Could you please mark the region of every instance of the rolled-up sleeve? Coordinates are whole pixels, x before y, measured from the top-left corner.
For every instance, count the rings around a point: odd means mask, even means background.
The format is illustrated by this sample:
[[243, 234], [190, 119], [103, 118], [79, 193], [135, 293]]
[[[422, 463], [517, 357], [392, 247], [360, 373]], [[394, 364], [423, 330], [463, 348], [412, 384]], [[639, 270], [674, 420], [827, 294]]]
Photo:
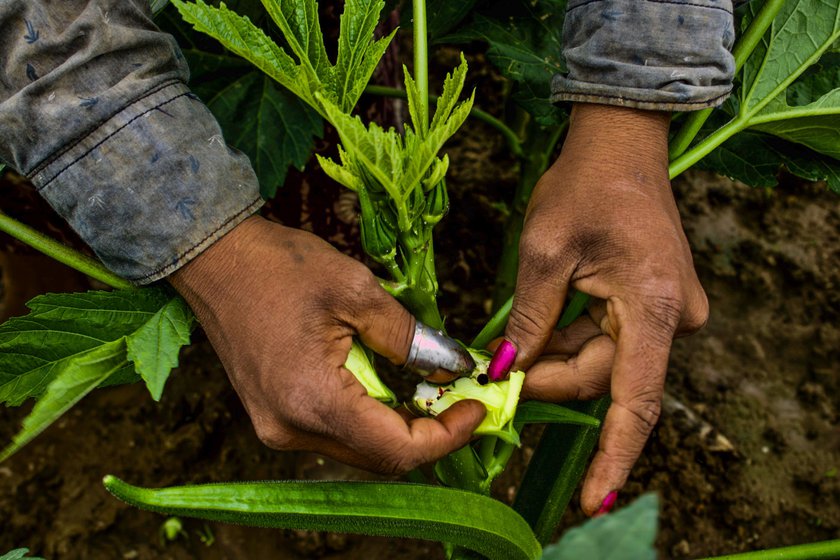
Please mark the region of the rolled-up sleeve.
[[568, 74], [555, 76], [552, 85], [553, 100], [597, 103], [646, 109], [674, 111], [694, 110], [720, 105], [730, 92], [735, 68], [731, 50], [735, 37], [731, 0], [572, 0], [568, 3], [564, 29], [564, 53], [568, 69]]
[[135, 283], [146, 284], [173, 272], [257, 210], [262, 203], [255, 174], [246, 156], [226, 145], [220, 127], [208, 109], [187, 87], [188, 69], [173, 38], [159, 31], [151, 21], [147, 0], [5, 0], [0, 3], [0, 158], [30, 178], [43, 197], [65, 218], [110, 269]]

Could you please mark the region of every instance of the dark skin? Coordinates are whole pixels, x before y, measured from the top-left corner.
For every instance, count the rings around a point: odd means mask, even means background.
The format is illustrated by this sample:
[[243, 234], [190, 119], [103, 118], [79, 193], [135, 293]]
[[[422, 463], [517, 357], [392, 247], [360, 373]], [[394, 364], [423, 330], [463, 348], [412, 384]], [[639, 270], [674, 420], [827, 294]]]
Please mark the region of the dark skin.
[[[505, 336], [519, 350], [514, 368], [527, 370], [523, 397], [557, 402], [575, 398], [594, 398], [610, 391], [613, 397], [598, 451], [583, 486], [583, 511], [594, 514], [606, 494], [622, 487], [658, 416], [669, 350], [673, 336], [694, 331], [705, 322], [708, 311], [670, 189], [667, 172], [667, 114], [595, 105], [576, 105], [562, 155], [537, 185], [526, 218], [514, 307]], [[371, 399], [344, 365], [354, 334], [375, 351], [398, 364], [406, 361], [415, 322], [408, 312], [379, 286], [370, 270], [313, 235], [251, 217], [169, 278], [172, 284], [187, 299], [219, 355], [263, 442], [276, 449], [317, 451], [353, 465], [382, 473], [402, 473], [464, 446], [485, 414], [477, 401], [462, 401], [434, 419], [406, 417]], [[599, 298], [587, 317], [556, 333], [553, 329], [570, 286]]]

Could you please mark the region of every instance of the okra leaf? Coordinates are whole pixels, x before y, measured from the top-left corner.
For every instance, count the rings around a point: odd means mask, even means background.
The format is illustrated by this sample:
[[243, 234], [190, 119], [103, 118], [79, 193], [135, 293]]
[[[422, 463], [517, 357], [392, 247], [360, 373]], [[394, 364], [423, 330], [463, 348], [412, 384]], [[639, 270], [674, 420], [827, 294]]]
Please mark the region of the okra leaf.
[[165, 514], [263, 527], [337, 532], [443, 541], [475, 550], [491, 560], [535, 560], [541, 557], [541, 549], [525, 521], [509, 507], [491, 498], [455, 489], [426, 485], [379, 482], [285, 481], [198, 485], [157, 489], [134, 487], [110, 475], [104, 478], [105, 487], [118, 498], [133, 506]]
[[382, 0], [346, 0], [340, 20], [340, 29], [337, 56], [335, 68], [336, 99], [340, 108], [346, 113], [352, 112], [378, 63], [393, 38], [396, 30], [388, 36], [376, 41], [373, 40], [374, 32], [384, 5]]
[[[160, 287], [137, 290], [121, 290], [109, 292], [94, 291], [74, 294], [49, 294], [36, 297], [27, 304], [32, 311], [26, 316], [10, 319], [0, 326], [0, 403], [18, 407], [25, 399], [42, 397], [49, 384], [62, 372], [72, 367], [78, 357], [97, 348], [127, 337], [135, 337], [135, 352], [142, 348], [138, 334], [144, 332], [159, 321], [186, 321], [184, 308], [172, 302], [181, 298]], [[153, 337], [146, 335], [146, 340], [171, 356], [176, 355], [180, 340], [170, 340], [167, 336]], [[151, 348], [142, 350], [147, 354], [155, 349]]]
[[261, 72], [251, 71], [238, 78], [229, 80], [227, 86], [217, 91], [206, 101], [209, 108], [218, 119], [225, 133], [226, 141], [248, 155], [258, 177], [263, 198], [272, 198], [283, 183], [290, 165], [302, 170], [306, 164], [314, 147], [315, 140], [323, 135], [323, 121], [317, 112], [287, 90], [283, 89]]
[[517, 408], [513, 423], [516, 430], [519, 432], [524, 425], [534, 423], [561, 424], [571, 424], [596, 427], [600, 427], [600, 421], [596, 418], [578, 411], [554, 404], [550, 403], [535, 401], [529, 401], [520, 404]]
[[441, 39], [448, 42], [460, 42], [478, 40], [488, 43], [487, 56], [491, 63], [507, 78], [516, 83], [511, 97], [541, 124], [547, 126], [556, 125], [564, 119], [564, 112], [550, 101], [551, 93], [551, 80], [554, 74], [565, 72], [566, 68], [562, 53], [562, 32], [566, 0], [542, 0], [536, 3], [529, 0], [495, 0], [481, 3], [470, 21], [459, 30]]
[[608, 515], [604, 515], [590, 519], [580, 526], [567, 531], [556, 544], [546, 547], [542, 556], [542, 560], [576, 560], [584, 558], [603, 560], [654, 560], [657, 556], [654, 544], [658, 528], [658, 500], [656, 494], [646, 494], [628, 506]]
[[150, 318], [135, 331], [125, 337], [128, 358], [134, 365], [136, 371], [144, 380], [153, 399], [159, 401], [171, 370], [178, 365], [178, 358], [181, 347], [189, 345], [194, 316], [182, 297], [172, 297]]
[[44, 560], [43, 558], [37, 557], [30, 557], [25, 555], [29, 553], [29, 549], [25, 548], [21, 548], [9, 552], [0, 557], [0, 560]]
[[196, 30], [214, 37], [225, 47], [234, 53], [249, 61], [273, 79], [294, 93], [313, 107], [318, 107], [311, 92], [320, 89], [320, 84], [315, 82], [311, 72], [306, 72], [279, 46], [247, 18], [241, 16], [230, 10], [222, 3], [219, 8], [212, 7], [199, 0], [194, 3], [188, 3], [181, 0], [171, 0], [186, 21], [194, 26]]
[[6, 164], [0, 163], [0, 174], [1, 176], [6, 167]]
[[333, 71], [327, 56], [318, 15], [318, 7], [315, 0], [263, 0], [263, 5], [268, 13], [280, 29], [290, 48], [297, 57], [312, 82], [330, 83]]
[[126, 343], [123, 337], [112, 342], [97, 346], [66, 361], [61, 369], [55, 372], [55, 376], [29, 415], [24, 419], [22, 428], [14, 437], [12, 443], [0, 452], [0, 461], [5, 460], [44, 430], [86, 395], [113, 375], [129, 366], [126, 354]]
[[778, 171], [783, 167], [793, 174], [806, 180], [815, 181], [825, 180], [832, 191], [840, 194], [840, 161], [795, 144], [760, 133], [746, 131], [736, 135], [720, 146], [699, 162], [698, 167], [715, 171], [733, 179], [741, 181], [753, 187], [775, 187], [778, 183]]
[[[455, 2], [451, 0], [427, 0], [427, 28], [430, 36], [433, 40], [443, 36], [451, 31], [469, 15], [476, 4], [477, 0], [462, 0]], [[411, 24], [411, 10], [404, 10], [402, 23], [403, 27], [409, 27]]]
[[[403, 191], [403, 150], [402, 137], [392, 128], [385, 130], [375, 123], [371, 123], [366, 127], [359, 117], [345, 114], [338, 107], [318, 94], [318, 99], [322, 105], [328, 120], [337, 130], [343, 147], [352, 162], [360, 166], [387, 191], [396, 202], [405, 199]], [[364, 177], [359, 169], [348, 170], [360, 177]]]
[[[753, 112], [783, 94], [786, 87], [811, 65], [840, 38], [840, 5], [822, 0], [791, 0], [786, 2], [774, 20], [763, 42], [747, 60], [742, 71], [741, 112]], [[748, 25], [757, 7], [751, 5], [751, 11], [744, 18], [743, 25]]]

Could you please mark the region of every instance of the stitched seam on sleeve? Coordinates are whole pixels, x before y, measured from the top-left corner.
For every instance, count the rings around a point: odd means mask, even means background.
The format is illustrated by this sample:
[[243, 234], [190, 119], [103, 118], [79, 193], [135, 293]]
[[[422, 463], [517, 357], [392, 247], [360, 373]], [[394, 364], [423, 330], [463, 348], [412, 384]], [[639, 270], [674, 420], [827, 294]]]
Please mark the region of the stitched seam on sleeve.
[[220, 231], [226, 228], [228, 224], [242, 216], [243, 214], [254, 211], [253, 207], [262, 201], [262, 197], [257, 197], [245, 208], [233, 215], [218, 227], [210, 232], [205, 237], [177, 256], [174, 260], [167, 264], [158, 268], [151, 272], [141, 277], [135, 278], [129, 278], [129, 280], [136, 283], [140, 283], [161, 273], [171, 267], [209, 239], [214, 236]]
[[113, 131], [70, 162], [58, 171], [37, 189], [39, 192], [46, 188], [57, 178], [67, 170], [100, 146], [138, 119], [155, 110], [177, 100], [178, 99], [189, 95], [189, 93], [185, 92], [149, 108], [135, 116], [118, 128]]
[[553, 96], [562, 96], [566, 95], [573, 96], [586, 96], [618, 99], [643, 103], [665, 103], [690, 104], [701, 104], [712, 103], [730, 96], [731, 89], [724, 94], [707, 99], [699, 100], [675, 101], [668, 101], [645, 99], [630, 97], [621, 95], [602, 93], [563, 91], [554, 92]]
[[26, 176], [31, 179], [76, 146], [102, 126], [117, 115], [132, 106], [146, 98], [168, 87], [182, 82], [176, 79], [168, 81], [132, 100], [126, 105], [99, 121], [88, 131], [75, 138], [71, 139], [68, 144], [31, 170]]
[[[644, 1], [655, 3], [670, 4], [674, 5], [704, 8], [718, 10], [731, 15], [731, 11], [725, 8], [717, 6], [712, 6], [703, 4], [684, 2], [679, 2], [671, 0], [646, 0]], [[574, 6], [567, 8], [567, 13], [579, 8], [598, 2], [605, 1], [603, 0], [587, 0]]]

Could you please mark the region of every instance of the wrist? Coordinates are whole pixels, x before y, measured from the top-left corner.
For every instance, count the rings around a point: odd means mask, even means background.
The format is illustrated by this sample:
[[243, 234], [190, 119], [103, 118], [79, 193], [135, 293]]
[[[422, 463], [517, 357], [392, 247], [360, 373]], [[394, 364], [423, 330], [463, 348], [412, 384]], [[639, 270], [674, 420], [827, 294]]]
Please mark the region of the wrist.
[[206, 307], [211, 300], [227, 299], [242, 283], [243, 279], [240, 275], [247, 270], [246, 262], [255, 248], [255, 242], [268, 224], [264, 218], [255, 215], [246, 219], [196, 257], [169, 276], [167, 280], [187, 301], [195, 312], [199, 312], [198, 307]]
[[590, 157], [595, 156], [603, 159], [602, 165], [620, 165], [635, 168], [642, 166], [667, 171], [668, 159], [668, 133], [671, 113], [595, 104], [575, 103], [571, 113], [570, 126], [563, 152], [574, 152], [571, 157], [583, 157], [581, 150]]

